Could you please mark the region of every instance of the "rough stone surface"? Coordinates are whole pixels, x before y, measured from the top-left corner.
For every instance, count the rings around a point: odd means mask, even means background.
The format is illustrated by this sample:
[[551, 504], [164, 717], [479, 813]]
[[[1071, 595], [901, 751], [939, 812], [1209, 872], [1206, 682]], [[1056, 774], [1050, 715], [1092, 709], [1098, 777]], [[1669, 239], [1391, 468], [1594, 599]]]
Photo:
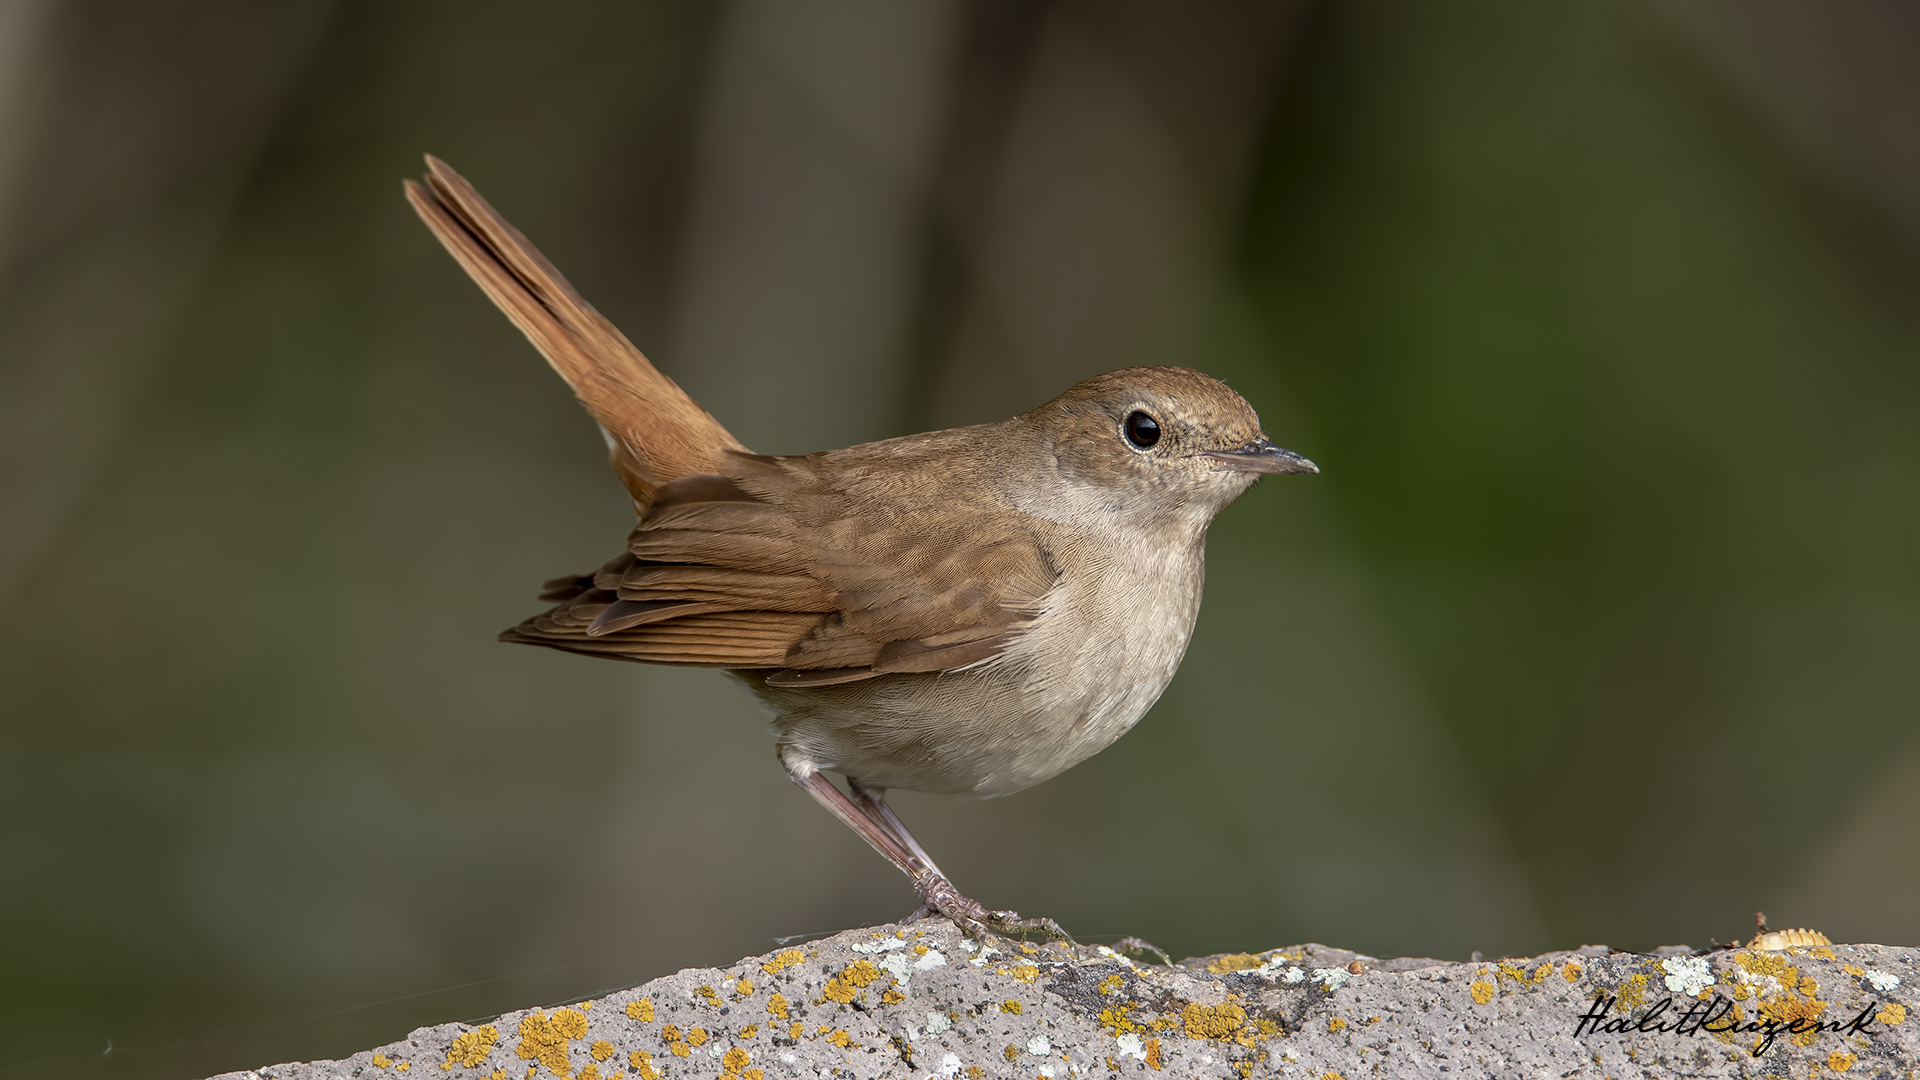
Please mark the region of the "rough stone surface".
[[[1380, 960], [1318, 945], [1195, 959], [1171, 967], [1097, 948], [1000, 942], [990, 953], [941, 921], [847, 932], [717, 969], [691, 969], [597, 1000], [508, 1014], [485, 1026], [450, 1024], [417, 1030], [406, 1039], [341, 1060], [282, 1065], [225, 1075], [218, 1080], [319, 1080], [408, 1076], [516, 1080], [542, 1077], [779, 1080], [790, 1077], [1008, 1077], [1153, 1076], [1357, 1078], [1375, 1076], [1611, 1077], [1912, 1076], [1920, 1062], [1920, 951], [1868, 944], [1758, 951], [1613, 953], [1600, 946], [1520, 960], [1450, 963], [1418, 959]], [[1776, 1034], [1760, 1053], [1766, 1025], [1796, 1021], [1822, 1029]]]

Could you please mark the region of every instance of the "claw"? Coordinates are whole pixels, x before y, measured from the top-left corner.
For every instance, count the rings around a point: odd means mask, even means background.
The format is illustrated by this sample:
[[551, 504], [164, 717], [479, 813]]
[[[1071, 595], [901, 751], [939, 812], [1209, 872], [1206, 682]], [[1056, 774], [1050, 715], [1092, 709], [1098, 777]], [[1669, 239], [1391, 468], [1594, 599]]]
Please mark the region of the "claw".
[[1109, 948], [1133, 960], [1148, 961], [1150, 956], [1153, 962], [1170, 967], [1175, 966], [1170, 956], [1162, 949], [1136, 936], [1128, 936], [1117, 941]]

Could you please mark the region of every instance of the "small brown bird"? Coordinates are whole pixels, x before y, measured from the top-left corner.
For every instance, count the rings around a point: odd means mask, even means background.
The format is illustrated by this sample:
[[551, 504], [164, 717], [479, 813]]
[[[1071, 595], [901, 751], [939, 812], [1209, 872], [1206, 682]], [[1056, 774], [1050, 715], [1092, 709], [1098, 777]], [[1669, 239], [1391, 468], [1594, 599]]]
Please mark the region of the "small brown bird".
[[[629, 661], [721, 668], [739, 677], [776, 712], [777, 754], [789, 777], [906, 874], [930, 910], [969, 928], [1045, 924], [985, 908], [959, 893], [884, 801], [888, 788], [979, 797], [1007, 795], [1046, 780], [1104, 748], [1135, 725], [1168, 685], [1185, 651], [1201, 600], [1205, 532], [1213, 517], [1266, 473], [1318, 472], [1312, 462], [1268, 442], [1250, 405], [1219, 381], [1179, 367], [1130, 368], [1083, 381], [1035, 410], [1008, 420], [793, 457], [755, 456], [647, 360], [455, 171], [430, 156], [425, 186], [408, 181], [405, 194], [435, 235], [568, 383], [604, 430], [612, 464], [640, 516], [624, 552], [592, 574], [548, 581], [541, 598], [557, 605], [503, 633], [504, 640]], [[842, 793], [822, 771], [843, 774], [850, 793]]]

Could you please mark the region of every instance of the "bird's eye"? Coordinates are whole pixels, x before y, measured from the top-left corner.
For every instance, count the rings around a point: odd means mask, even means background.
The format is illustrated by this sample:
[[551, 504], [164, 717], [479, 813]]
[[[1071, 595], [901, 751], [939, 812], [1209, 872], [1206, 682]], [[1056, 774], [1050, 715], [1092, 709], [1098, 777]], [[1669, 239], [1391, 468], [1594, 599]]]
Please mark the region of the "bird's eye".
[[1150, 448], [1158, 442], [1161, 434], [1159, 425], [1152, 417], [1142, 411], [1134, 411], [1124, 420], [1123, 429], [1126, 438], [1135, 447], [1141, 449]]

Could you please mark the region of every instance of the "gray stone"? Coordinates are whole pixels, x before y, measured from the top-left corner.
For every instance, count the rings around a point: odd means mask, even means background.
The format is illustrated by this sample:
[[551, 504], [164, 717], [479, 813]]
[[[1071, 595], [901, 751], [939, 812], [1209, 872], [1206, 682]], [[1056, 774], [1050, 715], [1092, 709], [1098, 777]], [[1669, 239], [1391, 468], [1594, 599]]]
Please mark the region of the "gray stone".
[[[791, 1077], [1015, 1077], [1150, 1076], [1427, 1077], [1817, 1076], [1829, 1071], [1905, 1076], [1920, 1066], [1920, 949], [1867, 945], [1698, 953], [1668, 947], [1655, 955], [1614, 952], [1595, 946], [1531, 958], [1455, 963], [1406, 958], [1385, 961], [1319, 945], [1192, 959], [1171, 967], [1098, 947], [970, 942], [943, 921], [852, 931], [715, 969], [691, 969], [597, 1000], [507, 1014], [488, 1025], [443, 1024], [344, 1060], [289, 1064], [224, 1075], [215, 1080], [334, 1080], [338, 1078], [574, 1078], [782, 1080]], [[1820, 1030], [1767, 1037], [1767, 1027], [1797, 1019]]]

